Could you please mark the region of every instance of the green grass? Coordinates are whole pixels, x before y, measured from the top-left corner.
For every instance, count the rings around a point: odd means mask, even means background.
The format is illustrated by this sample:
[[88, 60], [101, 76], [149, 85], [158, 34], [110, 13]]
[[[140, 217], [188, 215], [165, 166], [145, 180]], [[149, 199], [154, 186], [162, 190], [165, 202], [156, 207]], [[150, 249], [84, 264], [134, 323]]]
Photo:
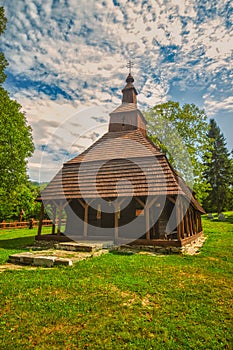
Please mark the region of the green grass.
[[[99, 349], [174, 349], [233, 349], [232, 334], [232, 251], [233, 213], [228, 213], [228, 220], [223, 222], [203, 220], [205, 233], [208, 237], [200, 255], [194, 256], [168, 255], [160, 256], [109, 254], [77, 263], [74, 267], [64, 268], [6, 271], [0, 275], [0, 349], [64, 349], [68, 350]], [[5, 249], [0, 250], [0, 258], [12, 250], [22, 250], [25, 241], [27, 245], [32, 238], [32, 230], [16, 231], [9, 233], [0, 233], [0, 246]]]
[[[37, 235], [37, 228], [32, 228], [34, 229], [14, 229], [0, 230], [0, 265], [8, 260], [9, 255], [16, 253], [22, 252], [27, 250], [29, 250], [24, 248], [34, 243], [35, 237], [36, 233]], [[46, 227], [43, 229], [44, 233], [48, 233], [52, 232], [50, 227]]]

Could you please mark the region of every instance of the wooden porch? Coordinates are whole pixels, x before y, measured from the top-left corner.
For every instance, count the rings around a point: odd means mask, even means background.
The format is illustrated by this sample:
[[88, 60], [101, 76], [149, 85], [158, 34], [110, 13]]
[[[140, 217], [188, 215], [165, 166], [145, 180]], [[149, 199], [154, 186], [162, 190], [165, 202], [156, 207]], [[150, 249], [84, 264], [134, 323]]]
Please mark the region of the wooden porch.
[[[150, 198], [142, 197], [133, 197], [133, 201], [126, 208], [124, 207], [127, 197], [118, 198], [115, 202], [112, 198], [107, 199], [106, 203], [113, 206], [113, 213], [107, 216], [102, 212], [103, 208], [97, 204], [97, 209], [93, 209], [92, 205], [95, 199], [91, 199], [87, 202], [82, 199], [63, 201], [50, 201], [45, 204], [50, 206], [50, 211], [53, 217], [53, 222], [51, 230], [51, 234], [42, 235], [42, 231], [44, 212], [44, 205], [42, 202], [40, 220], [38, 228], [37, 240], [71, 241], [94, 240], [104, 241], [109, 240], [113, 240], [116, 245], [120, 244], [129, 243], [130, 235], [124, 238], [124, 226], [136, 217], [141, 226], [141, 234], [135, 236], [133, 231], [131, 241], [133, 244], [144, 245], [180, 247], [189, 243], [199, 237], [202, 233], [201, 214], [186, 200], [182, 200], [176, 196], [166, 196], [164, 208], [160, 209], [161, 200], [161, 196], [154, 196]], [[169, 219], [172, 214], [176, 223], [170, 232], [167, 228]], [[61, 227], [64, 215], [67, 216], [65, 230]], [[111, 236], [102, 235], [101, 228], [104, 233], [106, 227]], [[155, 222], [153, 222], [155, 214], [160, 210], [160, 214]], [[75, 217], [79, 218], [76, 224]], [[104, 218], [103, 222], [100, 218]]]

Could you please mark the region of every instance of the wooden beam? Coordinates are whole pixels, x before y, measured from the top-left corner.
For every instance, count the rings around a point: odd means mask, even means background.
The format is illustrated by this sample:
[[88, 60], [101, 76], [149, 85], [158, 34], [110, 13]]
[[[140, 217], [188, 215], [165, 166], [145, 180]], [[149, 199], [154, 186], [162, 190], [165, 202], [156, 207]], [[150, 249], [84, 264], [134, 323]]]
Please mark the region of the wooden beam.
[[85, 202], [78, 198], [79, 199], [77, 199], [79, 203], [80, 203], [83, 208], [85, 208], [85, 204], [87, 204]]
[[156, 202], [159, 197], [157, 196], [153, 197], [152, 199], [147, 205], [149, 208]]
[[144, 208], [145, 207], [145, 203], [138, 197], [135, 197], [136, 201]]
[[193, 236], [185, 238], [185, 239], [181, 241], [181, 245], [183, 246], [190, 243], [194, 240], [195, 240], [200, 237], [203, 233], [202, 231], [197, 234]]
[[176, 199], [171, 196], [167, 196], [167, 198], [171, 203], [175, 204], [176, 203]]
[[43, 219], [44, 215], [44, 205], [42, 201], [41, 203], [41, 207], [40, 216], [38, 228], [38, 232], [37, 235], [40, 236], [42, 232]]

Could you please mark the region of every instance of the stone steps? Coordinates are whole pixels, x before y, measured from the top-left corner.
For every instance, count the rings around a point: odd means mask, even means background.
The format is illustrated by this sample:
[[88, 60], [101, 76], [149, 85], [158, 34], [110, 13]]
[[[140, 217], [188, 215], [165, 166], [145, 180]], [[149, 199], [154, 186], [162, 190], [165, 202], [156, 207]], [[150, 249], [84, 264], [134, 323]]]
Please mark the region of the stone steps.
[[27, 265], [34, 266], [51, 267], [60, 265], [67, 266], [72, 266], [72, 260], [67, 258], [61, 258], [54, 256], [35, 255], [32, 253], [26, 252], [23, 253], [13, 254], [9, 256], [9, 258], [8, 262], [12, 263], [13, 264]]
[[81, 252], [95, 252], [99, 250], [105, 249], [109, 249], [112, 245], [113, 247], [113, 242], [104, 242], [84, 241], [82, 242], [63, 242], [56, 244], [55, 245], [55, 249], [68, 251]]

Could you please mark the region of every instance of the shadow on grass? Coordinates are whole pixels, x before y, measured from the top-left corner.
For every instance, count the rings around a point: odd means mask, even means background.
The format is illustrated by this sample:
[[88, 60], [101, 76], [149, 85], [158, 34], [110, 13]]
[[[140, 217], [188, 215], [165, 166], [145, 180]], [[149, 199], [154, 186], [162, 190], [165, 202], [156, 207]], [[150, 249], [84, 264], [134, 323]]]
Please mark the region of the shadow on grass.
[[225, 219], [227, 220], [223, 221], [227, 223], [233, 224], [233, 216], [231, 216]]
[[226, 214], [225, 219], [226, 220], [218, 220], [217, 216], [216, 218], [215, 216], [214, 219], [208, 219], [207, 217], [203, 217], [205, 221], [207, 221], [208, 223], [208, 221], [216, 223], [220, 223], [233, 224], [233, 216], [227, 216]]
[[120, 255], [127, 256], [135, 254], [135, 252], [131, 251], [126, 252], [128, 251], [119, 251], [113, 250], [108, 252], [115, 255]]
[[2, 240], [0, 240], [0, 248], [7, 249], [20, 249], [24, 248], [29, 245], [33, 244], [34, 240], [35, 242], [35, 237], [34, 235], [32, 236], [22, 237], [10, 239]]

